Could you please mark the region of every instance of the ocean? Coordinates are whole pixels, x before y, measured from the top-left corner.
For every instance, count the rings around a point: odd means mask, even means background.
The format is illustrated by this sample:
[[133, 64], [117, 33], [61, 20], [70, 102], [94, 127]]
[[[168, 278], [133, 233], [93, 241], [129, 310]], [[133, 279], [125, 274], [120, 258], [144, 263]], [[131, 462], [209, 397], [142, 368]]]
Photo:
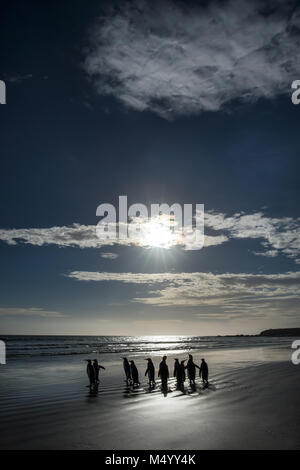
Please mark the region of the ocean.
[[[6, 344], [7, 353], [6, 364], [0, 364], [0, 449], [175, 449], [245, 449], [299, 449], [300, 422], [295, 417], [300, 404], [299, 366], [295, 366], [291, 360], [291, 348], [292, 338], [272, 337], [133, 336], [15, 336], [1, 335]], [[174, 358], [186, 359], [189, 352], [193, 355], [195, 364], [199, 365], [204, 356], [209, 368], [209, 386], [205, 388], [197, 370], [195, 388], [186, 380], [182, 388], [178, 389], [174, 372]], [[140, 385], [135, 387], [125, 381], [122, 356], [133, 359], [138, 370]], [[97, 359], [105, 369], [100, 371], [100, 385], [90, 388], [85, 359]], [[166, 355], [170, 374], [167, 391], [161, 387], [161, 379], [157, 376], [162, 355]], [[145, 373], [147, 365], [145, 359], [150, 356], [154, 361], [156, 386], [150, 387]]]
[[236, 336], [211, 336], [207, 337], [203, 336], [36, 336], [4, 335], [0, 338], [6, 342], [6, 348], [7, 358], [20, 357], [79, 355], [117, 353], [124, 355], [129, 354], [139, 354], [144, 353], [156, 355], [167, 353], [182, 353], [187, 351], [198, 350], [228, 349], [256, 347], [266, 347], [264, 346], [290, 348], [293, 339], [285, 337]]

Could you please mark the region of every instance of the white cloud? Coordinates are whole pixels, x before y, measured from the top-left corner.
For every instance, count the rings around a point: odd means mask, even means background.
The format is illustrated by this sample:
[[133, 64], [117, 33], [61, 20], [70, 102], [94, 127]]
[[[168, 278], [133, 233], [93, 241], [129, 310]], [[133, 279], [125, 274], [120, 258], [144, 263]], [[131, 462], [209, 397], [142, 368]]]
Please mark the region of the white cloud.
[[268, 250], [264, 252], [253, 252], [254, 255], [258, 256], [262, 256], [266, 257], [273, 258], [277, 256], [278, 256], [279, 252], [278, 250]]
[[298, 263], [297, 259], [300, 255], [300, 218], [282, 217], [284, 218], [275, 218], [267, 217], [261, 212], [250, 214], [239, 213], [232, 216], [227, 216], [226, 214], [209, 211], [205, 215], [205, 226], [215, 231], [220, 231], [225, 235], [234, 239], [261, 239], [261, 244], [266, 250], [262, 252], [254, 252], [255, 255], [260, 255], [270, 257], [274, 257], [280, 254], [284, 254], [288, 257], [292, 258]]
[[67, 276], [80, 281], [109, 282], [121, 282], [127, 284], [144, 285], [149, 287], [146, 297], [135, 297], [132, 301], [144, 304], [165, 307], [199, 307], [211, 310], [216, 314], [237, 315], [249, 315], [262, 316], [275, 312], [286, 315], [299, 315], [300, 287], [300, 272], [289, 272], [281, 274], [267, 274], [227, 273], [219, 274], [195, 272], [187, 273], [174, 273], [170, 272], [160, 273], [120, 273], [73, 271]]
[[101, 257], [105, 259], [109, 259], [112, 260], [117, 259], [119, 256], [120, 255], [116, 253], [104, 252], [100, 254]]
[[[263, 251], [254, 251], [254, 254], [274, 258], [281, 253], [299, 263], [300, 255], [300, 218], [293, 218], [289, 217], [275, 218], [265, 216], [261, 211], [250, 214], [241, 213], [230, 215], [214, 211], [206, 211], [205, 218], [204, 248], [221, 245], [233, 239], [256, 239], [260, 241]], [[9, 229], [0, 229], [0, 239], [10, 245], [16, 245], [21, 243], [42, 246], [52, 244], [62, 247], [97, 248], [116, 245], [149, 247], [149, 242], [147, 234], [147, 223], [142, 224], [142, 231], [131, 232], [130, 238], [122, 240], [116, 237], [108, 239], [99, 239], [96, 232], [96, 225], [81, 225], [76, 223], [69, 226], [57, 226], [46, 228]], [[202, 244], [198, 245], [193, 238], [184, 238], [175, 230], [174, 241], [171, 246], [177, 245], [186, 250], [193, 250], [201, 248]], [[102, 253], [101, 257], [113, 259], [118, 256], [114, 253]], [[133, 222], [129, 225], [134, 226]]]
[[204, 6], [175, 2], [170, 0], [150, 1], [124, 2], [116, 8], [110, 6], [106, 14], [98, 20], [91, 32], [91, 44], [85, 60], [85, 69], [94, 82], [99, 94], [116, 96], [124, 105], [139, 111], [150, 110], [168, 118], [199, 113], [203, 111], [217, 111], [234, 99], [252, 101], [262, 97], [270, 99], [282, 94], [290, 93], [291, 82], [298, 76], [300, 56], [299, 38], [300, 16], [296, 1], [273, 0], [272, 5], [266, 0], [215, 1]]
[[51, 311], [45, 310], [41, 308], [33, 308], [35, 307], [29, 308], [10, 307], [8, 308], [4, 307], [0, 307], [0, 316], [36, 316], [40, 317], [57, 318], [63, 317], [64, 316], [60, 313], [55, 311]]
[[79, 271], [73, 271], [67, 276], [81, 281], [116, 281], [126, 283], [143, 284], [162, 283], [171, 280], [181, 280], [185, 279], [185, 276], [190, 276], [190, 274], [182, 273], [157, 273], [153, 274], [141, 273], [117, 273], [101, 272]]
[[0, 239], [11, 245], [15, 245], [22, 242], [28, 244], [39, 246], [54, 244], [63, 247], [95, 248], [101, 245], [96, 235], [95, 226], [89, 225], [82, 225], [75, 223], [70, 226], [57, 226], [46, 228], [9, 229], [0, 229]]
[[[125, 246], [139, 246], [147, 248], [151, 247], [151, 232], [156, 231], [151, 227], [152, 221], [156, 218], [152, 218], [148, 221], [141, 224], [133, 221], [128, 224], [128, 232], [131, 235], [125, 239], [118, 238], [115, 232], [119, 224], [112, 223], [108, 224], [111, 237], [107, 238], [97, 230], [97, 225], [82, 225], [75, 223], [69, 226], [57, 226], [46, 228], [4, 229], [0, 229], [0, 239], [10, 245], [15, 245], [19, 243], [23, 243], [38, 246], [53, 244], [62, 247], [97, 248], [104, 246], [122, 245]], [[176, 246], [180, 246], [187, 250], [192, 249], [199, 249], [202, 245], [202, 231], [197, 228], [198, 242], [194, 234], [183, 237], [182, 232], [179, 228], [174, 230], [171, 236], [170, 227], [164, 220], [163, 229], [163, 233], [170, 233], [170, 244], [166, 247]], [[206, 236], [203, 245], [207, 247], [221, 244], [227, 241], [227, 237], [224, 235]]]

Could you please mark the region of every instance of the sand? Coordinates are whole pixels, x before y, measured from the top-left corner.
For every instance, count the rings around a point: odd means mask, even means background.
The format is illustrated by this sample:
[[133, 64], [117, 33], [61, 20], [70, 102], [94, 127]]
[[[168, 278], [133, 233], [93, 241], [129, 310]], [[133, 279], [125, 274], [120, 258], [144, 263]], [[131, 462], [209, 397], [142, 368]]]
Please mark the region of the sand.
[[[104, 449], [108, 450], [135, 449], [166, 449], [170, 450], [209, 449], [300, 449], [300, 419], [299, 415], [300, 395], [300, 366], [293, 365], [290, 360], [291, 350], [266, 347], [243, 349], [210, 351], [205, 354], [210, 370], [210, 387], [204, 390], [199, 378], [195, 392], [191, 392], [186, 381], [184, 394], [176, 390], [174, 379], [170, 380], [170, 392], [165, 398], [158, 384], [154, 391], [149, 391], [144, 373], [146, 364], [144, 355], [134, 357], [140, 372], [141, 388], [133, 390], [125, 385], [120, 357], [113, 354], [102, 355], [101, 362], [107, 368], [102, 373], [98, 394], [90, 393], [85, 372], [85, 364], [82, 356], [63, 356], [10, 360], [0, 370], [0, 449]], [[194, 361], [199, 363], [204, 353], [194, 351]], [[168, 356], [168, 364], [172, 371], [174, 354]], [[154, 364], [158, 365], [160, 358], [154, 356]], [[187, 356], [181, 353], [175, 355], [180, 359]]]

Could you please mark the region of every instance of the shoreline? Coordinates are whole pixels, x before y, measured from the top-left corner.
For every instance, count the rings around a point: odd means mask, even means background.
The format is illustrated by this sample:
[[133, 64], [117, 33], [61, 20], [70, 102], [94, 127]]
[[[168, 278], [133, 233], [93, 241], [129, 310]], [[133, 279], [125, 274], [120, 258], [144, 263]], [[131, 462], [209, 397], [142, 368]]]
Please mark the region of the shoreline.
[[[198, 377], [196, 392], [191, 392], [186, 381], [184, 394], [176, 390], [174, 378], [169, 381], [170, 391], [166, 397], [161, 393], [159, 383], [154, 391], [147, 390], [146, 379], [143, 375], [145, 368], [145, 354], [135, 358], [140, 374], [141, 388], [135, 389], [126, 386], [119, 354], [111, 354], [103, 363], [107, 368], [100, 377], [101, 383], [97, 394], [89, 393], [84, 362], [73, 356], [68, 358], [61, 356], [51, 360], [47, 357], [13, 361], [2, 376], [0, 392], [2, 406], [0, 411], [1, 449], [103, 449], [108, 450], [137, 449], [225, 449], [230, 448], [251, 449], [300, 448], [300, 425], [295, 416], [300, 402], [299, 369], [290, 362], [290, 351], [283, 349], [256, 348], [233, 350], [206, 351], [205, 356], [210, 367], [209, 388], [204, 390]], [[174, 355], [168, 354], [168, 361], [171, 377]], [[196, 364], [204, 352], [200, 351], [193, 353]], [[155, 356], [154, 360], [156, 367], [161, 357]], [[247, 428], [247, 437], [245, 433], [245, 424]]]

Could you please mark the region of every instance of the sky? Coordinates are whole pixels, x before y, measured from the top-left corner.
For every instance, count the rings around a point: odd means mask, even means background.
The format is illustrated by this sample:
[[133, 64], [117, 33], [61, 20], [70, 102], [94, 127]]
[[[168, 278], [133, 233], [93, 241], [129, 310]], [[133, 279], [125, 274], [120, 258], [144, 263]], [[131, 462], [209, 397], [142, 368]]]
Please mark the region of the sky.
[[[0, 78], [6, 84], [6, 104], [0, 105], [1, 155], [0, 188], [0, 316], [2, 334], [189, 335], [255, 334], [267, 328], [299, 327], [300, 273], [299, 158], [300, 146], [299, 135], [300, 107], [292, 103], [292, 82], [300, 78], [300, 4], [294, 0], [256, 1], [99, 1], [45, 2], [9, 0], [2, 5], [0, 34]], [[112, 204], [118, 212], [119, 198], [127, 195], [128, 205], [143, 204], [150, 210], [151, 204], [204, 204], [204, 246], [193, 246], [183, 240], [162, 244], [166, 232], [149, 220], [142, 219], [143, 233], [128, 239], [99, 239], [97, 225], [101, 219], [95, 214], [100, 204]]]

